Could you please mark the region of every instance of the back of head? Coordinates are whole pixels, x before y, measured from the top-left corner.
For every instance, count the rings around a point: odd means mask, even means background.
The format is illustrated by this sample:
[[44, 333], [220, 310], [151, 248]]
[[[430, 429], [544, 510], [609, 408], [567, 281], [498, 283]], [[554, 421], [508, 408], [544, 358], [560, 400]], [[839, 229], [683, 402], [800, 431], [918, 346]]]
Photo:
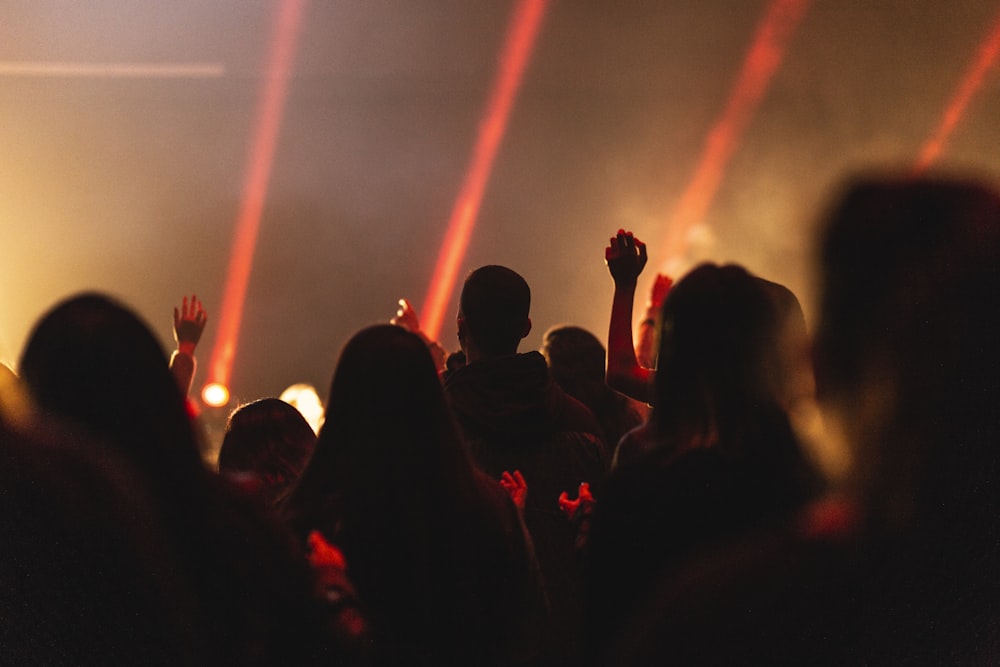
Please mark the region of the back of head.
[[488, 265], [475, 270], [466, 278], [460, 298], [460, 317], [464, 320], [467, 332], [478, 350], [489, 356], [501, 356], [515, 353], [519, 342], [529, 331], [530, 289], [524, 278], [509, 268], [495, 265]]
[[290, 522], [301, 536], [316, 528], [343, 550], [360, 596], [365, 601], [379, 651], [393, 659], [423, 650], [440, 657], [451, 650], [460, 652], [510, 619], [496, 619], [497, 609], [508, 609], [491, 596], [481, 594], [500, 567], [482, 565], [505, 559], [507, 534], [499, 528], [500, 516], [479, 481], [455, 429], [431, 355], [421, 338], [395, 325], [378, 325], [360, 331], [343, 348], [331, 385], [325, 421], [313, 456], [284, 509]]
[[396, 326], [378, 325], [361, 330], [343, 348], [331, 385], [326, 414], [314, 454], [295, 493], [298, 502], [315, 503], [317, 497], [334, 493], [387, 493], [403, 495], [422, 479], [432, 485], [431, 480], [440, 480], [468, 461], [460, 445], [434, 364], [425, 344], [419, 337]]
[[549, 329], [543, 337], [542, 350], [554, 379], [565, 388], [566, 384], [593, 383], [604, 384], [606, 357], [606, 351], [602, 343], [590, 332], [582, 328], [574, 326], [560, 326]]
[[260, 481], [267, 504], [272, 506], [282, 499], [289, 486], [297, 480], [315, 448], [316, 436], [309, 424], [297, 409], [279, 399], [266, 398], [241, 406], [231, 415], [221, 447], [218, 462], [221, 473], [251, 473]]
[[114, 442], [134, 462], [147, 471], [157, 471], [170, 476], [197, 470], [200, 465], [196, 441], [183, 399], [169, 370], [165, 354], [150, 330], [127, 308], [100, 294], [89, 293], [70, 298], [55, 307], [36, 324], [21, 358], [20, 373], [29, 393], [41, 409], [60, 415]]
[[996, 309], [1000, 292], [1000, 195], [977, 183], [963, 181], [884, 179], [861, 181], [851, 186], [832, 209], [821, 244], [821, 321], [816, 340], [817, 389], [823, 402], [841, 416], [857, 461], [858, 480], [871, 499], [879, 498], [887, 515], [924, 522], [937, 515], [958, 530], [972, 515], [996, 516], [999, 461], [996, 445], [1000, 432], [996, 409], [1000, 396]]
[[663, 305], [656, 385], [654, 420], [662, 436], [726, 439], [736, 436], [752, 410], [780, 404], [773, 381], [778, 366], [780, 317], [775, 303], [764, 282], [737, 265], [704, 264], [695, 268], [674, 286]]

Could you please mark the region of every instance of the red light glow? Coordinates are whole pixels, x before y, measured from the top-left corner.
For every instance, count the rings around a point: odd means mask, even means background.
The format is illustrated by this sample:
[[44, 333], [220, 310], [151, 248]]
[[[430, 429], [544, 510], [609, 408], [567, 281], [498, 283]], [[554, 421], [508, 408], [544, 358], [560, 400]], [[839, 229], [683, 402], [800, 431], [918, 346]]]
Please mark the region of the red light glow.
[[261, 90], [255, 131], [249, 153], [247, 172], [245, 176], [241, 206], [235, 230], [234, 244], [230, 258], [219, 319], [219, 326], [210, 362], [210, 382], [228, 386], [234, 360], [245, 298], [264, 204], [286, 97], [290, 71], [306, 0], [282, 0], [271, 38], [267, 67]]
[[975, 59], [951, 99], [936, 131], [923, 147], [914, 169], [915, 174], [920, 174], [935, 162], [964, 114], [970, 102], [981, 86], [988, 72], [995, 62], [1000, 51], [1000, 15], [998, 15], [987, 38], [981, 44]]
[[511, 17], [499, 63], [499, 70], [481, 123], [469, 166], [459, 194], [455, 202], [421, 314], [423, 331], [432, 340], [438, 337], [446, 308], [451, 297], [459, 268], [464, 258], [496, 154], [505, 132], [506, 126], [547, 5], [547, 0], [519, 0]]
[[686, 251], [690, 229], [702, 222], [711, 205], [723, 177], [728, 162], [737, 149], [744, 133], [767, 90], [771, 80], [784, 58], [785, 51], [809, 4], [809, 0], [772, 0], [756, 30], [754, 40], [744, 59], [739, 75], [721, 115], [715, 122], [708, 136], [696, 169], [669, 221], [664, 247], [665, 264], [677, 259]]

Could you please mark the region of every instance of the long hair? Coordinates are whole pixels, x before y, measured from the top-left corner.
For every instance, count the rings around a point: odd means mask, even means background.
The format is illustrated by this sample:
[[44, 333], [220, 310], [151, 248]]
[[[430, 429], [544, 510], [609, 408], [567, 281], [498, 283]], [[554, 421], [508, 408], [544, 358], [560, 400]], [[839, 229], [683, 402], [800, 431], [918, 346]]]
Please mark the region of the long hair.
[[503, 499], [494, 483], [484, 485], [484, 477], [475, 470], [455, 427], [429, 352], [418, 337], [397, 327], [386, 325], [363, 329], [344, 347], [332, 381], [326, 415], [315, 453], [284, 508], [291, 524], [301, 536], [317, 528], [344, 551], [351, 576], [368, 611], [382, 655], [413, 651], [431, 655], [467, 655], [469, 651], [496, 651], [496, 635], [512, 625], [510, 597], [523, 582], [512, 580], [510, 539], [498, 506]]
[[737, 440], [757, 411], [779, 407], [772, 380], [779, 367], [779, 333], [781, 322], [776, 304], [762, 281], [736, 265], [703, 264], [695, 268], [674, 286], [663, 305], [658, 363], [655, 386], [656, 398], [653, 414], [653, 424], [661, 441], [684, 444]]

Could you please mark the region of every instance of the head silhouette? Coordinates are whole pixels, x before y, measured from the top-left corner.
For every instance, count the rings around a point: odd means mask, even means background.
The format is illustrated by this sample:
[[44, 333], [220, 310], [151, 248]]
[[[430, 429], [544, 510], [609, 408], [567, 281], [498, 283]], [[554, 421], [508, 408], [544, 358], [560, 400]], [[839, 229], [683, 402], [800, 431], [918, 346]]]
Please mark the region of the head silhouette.
[[472, 362], [474, 357], [494, 357], [515, 354], [520, 341], [530, 332], [531, 324], [529, 317], [530, 301], [530, 289], [525, 279], [509, 268], [495, 265], [488, 265], [475, 270], [466, 278], [460, 298], [459, 335], [463, 347]]
[[189, 473], [201, 467], [196, 439], [182, 397], [171, 374], [162, 348], [147, 326], [128, 308], [101, 294], [85, 293], [61, 302], [39, 321], [30, 336], [20, 363], [21, 376], [30, 394], [41, 408], [66, 418], [115, 443], [131, 460], [147, 470], [168, 475]]
[[264, 398], [242, 406], [231, 415], [219, 453], [219, 471], [227, 473], [251, 473], [261, 482], [263, 495], [267, 504], [273, 506], [282, 500], [290, 487], [299, 477], [315, 447], [316, 435], [300, 412], [284, 401], [274, 398]]
[[778, 341], [780, 319], [776, 305], [763, 281], [736, 265], [704, 264], [695, 268], [674, 286], [663, 305], [656, 385], [654, 422], [662, 437], [704, 442], [734, 439], [740, 432], [756, 409], [778, 404], [773, 380], [779, 364]]
[[865, 179], [850, 186], [830, 212], [820, 250], [821, 285], [820, 320], [815, 346], [817, 394], [843, 427], [856, 462], [856, 480], [872, 502], [883, 508], [885, 515], [964, 532], [960, 545], [973, 535], [995, 535], [1000, 461], [995, 444], [1000, 434], [996, 408], [1000, 399], [996, 311], [1000, 284], [1000, 195], [976, 182], [935, 179]]

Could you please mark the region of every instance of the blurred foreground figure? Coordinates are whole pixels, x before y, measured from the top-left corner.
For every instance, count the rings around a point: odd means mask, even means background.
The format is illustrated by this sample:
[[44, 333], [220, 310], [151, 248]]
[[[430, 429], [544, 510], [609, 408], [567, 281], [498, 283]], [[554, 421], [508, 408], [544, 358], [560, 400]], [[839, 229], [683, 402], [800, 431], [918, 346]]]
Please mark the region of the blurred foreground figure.
[[775, 299], [769, 284], [736, 265], [702, 264], [683, 277], [665, 298], [660, 321], [658, 368], [651, 372], [653, 413], [645, 426], [626, 435], [619, 444], [614, 468], [594, 511], [587, 553], [587, 616], [588, 664], [617, 665], [616, 640], [628, 635], [643, 617], [638, 612], [648, 602], [659, 578], [682, 567], [688, 560], [759, 528], [784, 523], [821, 492], [821, 480], [808, 461], [791, 428], [783, 400], [782, 367], [786, 308]]
[[[132, 517], [134, 522], [155, 527], [155, 536], [167, 545], [166, 564], [149, 569], [150, 585], [178, 580], [190, 590], [179, 612], [196, 656], [209, 656], [194, 662], [242, 664], [271, 664], [285, 660], [292, 663], [318, 659], [325, 645], [325, 619], [314, 595], [309, 569], [291, 553], [290, 542], [281, 538], [254, 508], [238, 501], [202, 465], [193, 427], [162, 348], [147, 326], [129, 309], [100, 294], [80, 294], [57, 305], [36, 324], [23, 353], [20, 369], [26, 388], [43, 415], [101, 443], [85, 455], [110, 466], [118, 458], [135, 471], [137, 485], [148, 500], [148, 518]], [[73, 550], [74, 544], [56, 540], [51, 548]], [[81, 478], [79, 493], [84, 495], [90, 480]], [[72, 511], [72, 495], [66, 505]]]
[[821, 245], [821, 320], [815, 351], [818, 394], [828, 417], [854, 456], [854, 473], [841, 493], [816, 504], [782, 529], [766, 531], [697, 561], [661, 583], [656, 600], [643, 611], [645, 625], [619, 644], [619, 665], [646, 665], [670, 661], [712, 664], [995, 664], [1000, 652], [1000, 366], [1000, 333], [996, 311], [1000, 297], [1000, 196], [976, 183], [928, 180], [874, 181], [854, 184], [833, 208]]

